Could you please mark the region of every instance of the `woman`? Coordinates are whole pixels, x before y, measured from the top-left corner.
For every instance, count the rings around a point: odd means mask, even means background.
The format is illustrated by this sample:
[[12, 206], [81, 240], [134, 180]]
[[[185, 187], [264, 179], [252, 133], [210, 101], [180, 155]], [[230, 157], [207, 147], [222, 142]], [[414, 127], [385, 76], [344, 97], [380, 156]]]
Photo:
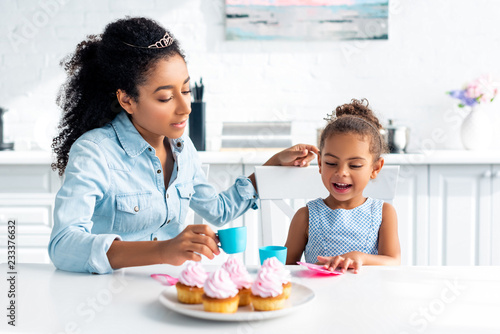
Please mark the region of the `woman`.
[[[170, 33], [153, 21], [145, 18], [127, 18], [109, 24], [101, 36], [89, 36], [63, 64], [68, 74], [68, 80], [61, 90], [58, 101], [64, 113], [59, 132], [52, 145], [58, 161], [51, 166], [65, 176], [63, 184], [56, 197], [53, 229], [49, 246], [49, 254], [54, 264], [62, 270], [98, 273], [108, 273], [117, 268], [164, 263], [179, 265], [188, 260], [201, 261], [201, 254], [211, 259], [219, 253], [214, 232], [206, 225], [184, 225], [185, 215], [189, 206], [208, 221], [220, 226], [238, 217], [250, 208], [256, 208], [257, 197], [254, 176], [238, 178], [233, 186], [219, 194], [207, 182], [194, 146], [184, 131], [190, 112], [189, 76], [184, 57], [178, 43]], [[265, 165], [308, 165], [318, 151], [314, 146], [297, 145], [273, 156]]]

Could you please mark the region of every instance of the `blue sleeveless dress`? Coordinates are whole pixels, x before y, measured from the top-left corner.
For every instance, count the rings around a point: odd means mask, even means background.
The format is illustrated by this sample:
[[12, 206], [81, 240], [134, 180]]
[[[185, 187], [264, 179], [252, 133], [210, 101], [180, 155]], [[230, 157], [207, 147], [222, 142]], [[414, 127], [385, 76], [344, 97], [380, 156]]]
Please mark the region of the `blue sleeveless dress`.
[[317, 263], [317, 256], [334, 256], [344, 254], [353, 251], [358, 251], [370, 254], [378, 254], [378, 234], [382, 219], [382, 214], [383, 200], [369, 198], [361, 205], [351, 210], [341, 209], [337, 209], [333, 210], [326, 205], [321, 197], [307, 203], [309, 214], [309, 235], [308, 242], [305, 248], [305, 260], [309, 263]]

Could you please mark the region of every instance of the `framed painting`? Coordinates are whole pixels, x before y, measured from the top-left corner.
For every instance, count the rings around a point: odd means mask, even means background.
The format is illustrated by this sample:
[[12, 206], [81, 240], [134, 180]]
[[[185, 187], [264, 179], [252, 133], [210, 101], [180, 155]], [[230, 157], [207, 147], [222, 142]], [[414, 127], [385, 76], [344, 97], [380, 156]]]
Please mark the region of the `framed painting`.
[[376, 0], [226, 0], [226, 40], [345, 40], [388, 39], [388, 1]]

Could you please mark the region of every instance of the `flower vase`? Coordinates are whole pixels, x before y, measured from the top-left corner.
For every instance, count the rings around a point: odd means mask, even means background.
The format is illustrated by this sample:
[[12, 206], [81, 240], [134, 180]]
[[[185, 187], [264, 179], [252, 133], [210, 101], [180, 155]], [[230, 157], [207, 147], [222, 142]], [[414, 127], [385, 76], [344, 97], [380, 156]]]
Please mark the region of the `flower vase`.
[[493, 130], [491, 126], [491, 120], [484, 109], [479, 105], [471, 107], [471, 111], [467, 117], [463, 121], [461, 128], [461, 139], [464, 146], [467, 150], [482, 150], [487, 149], [490, 147], [492, 140]]

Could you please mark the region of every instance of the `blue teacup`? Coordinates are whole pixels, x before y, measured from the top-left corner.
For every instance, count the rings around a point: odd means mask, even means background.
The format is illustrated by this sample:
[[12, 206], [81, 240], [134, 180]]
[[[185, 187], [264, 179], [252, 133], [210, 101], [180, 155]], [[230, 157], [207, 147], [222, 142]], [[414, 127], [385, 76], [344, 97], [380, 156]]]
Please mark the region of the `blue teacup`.
[[261, 265], [262, 265], [267, 258], [275, 257], [281, 262], [286, 265], [287, 249], [287, 248], [283, 246], [265, 246], [259, 248], [259, 254]]
[[237, 227], [219, 230], [217, 234], [220, 242], [221, 246], [225, 253], [229, 254], [233, 254], [238, 253], [245, 251], [246, 247], [247, 239], [247, 229], [245, 225], [241, 227]]

